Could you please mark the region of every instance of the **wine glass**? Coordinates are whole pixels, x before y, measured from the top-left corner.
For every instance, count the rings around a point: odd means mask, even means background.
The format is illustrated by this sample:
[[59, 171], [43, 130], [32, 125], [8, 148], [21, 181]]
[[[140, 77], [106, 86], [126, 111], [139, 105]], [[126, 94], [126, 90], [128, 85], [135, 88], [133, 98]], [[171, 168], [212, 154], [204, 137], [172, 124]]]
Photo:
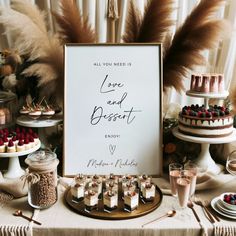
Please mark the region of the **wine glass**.
[[233, 175], [236, 175], [236, 150], [233, 151], [228, 155], [226, 163], [226, 168], [229, 173]]

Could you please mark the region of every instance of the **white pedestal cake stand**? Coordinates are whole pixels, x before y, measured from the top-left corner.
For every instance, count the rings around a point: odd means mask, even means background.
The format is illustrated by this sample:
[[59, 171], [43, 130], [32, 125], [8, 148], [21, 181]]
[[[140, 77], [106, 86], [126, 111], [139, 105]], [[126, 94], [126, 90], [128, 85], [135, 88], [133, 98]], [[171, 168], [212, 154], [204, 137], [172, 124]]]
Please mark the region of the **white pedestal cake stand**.
[[173, 128], [173, 135], [182, 140], [195, 143], [200, 143], [201, 145], [201, 151], [198, 157], [195, 161], [198, 166], [199, 166], [201, 170], [211, 172], [215, 174], [219, 174], [223, 169], [224, 167], [215, 163], [215, 162], [212, 158], [209, 151], [210, 144], [220, 144], [229, 143], [235, 141], [236, 141], [236, 129], [234, 129], [233, 133], [229, 136], [225, 137], [213, 138], [207, 138], [195, 137], [183, 134], [178, 131], [178, 127]]
[[25, 171], [21, 168], [19, 160], [19, 157], [22, 156], [27, 155], [39, 149], [41, 145], [41, 144], [40, 140], [37, 145], [31, 149], [20, 152], [8, 153], [0, 153], [0, 158], [4, 158], [9, 157], [9, 161], [8, 170], [4, 173], [4, 177], [9, 178], [16, 178], [20, 177], [25, 174]]

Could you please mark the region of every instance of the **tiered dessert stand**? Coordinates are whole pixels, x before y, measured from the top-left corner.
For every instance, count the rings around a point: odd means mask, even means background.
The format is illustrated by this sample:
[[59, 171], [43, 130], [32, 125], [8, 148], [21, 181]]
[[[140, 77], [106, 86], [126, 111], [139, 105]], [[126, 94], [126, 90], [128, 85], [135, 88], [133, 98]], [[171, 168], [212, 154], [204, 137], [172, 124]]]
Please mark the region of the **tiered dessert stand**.
[[62, 114], [59, 113], [54, 115], [49, 119], [41, 118], [34, 120], [25, 115], [22, 115], [17, 118], [16, 123], [17, 124], [24, 127], [37, 128], [38, 128], [38, 131], [39, 137], [42, 143], [42, 146], [46, 146], [46, 140], [44, 140], [45, 132], [44, 134], [44, 129], [41, 128], [44, 128], [53, 127], [58, 125], [62, 123], [63, 122], [63, 118]]
[[7, 153], [7, 152], [4, 153], [0, 153], [0, 158], [4, 158], [8, 157], [9, 158], [9, 162], [8, 169], [4, 174], [4, 177], [9, 178], [16, 178], [20, 177], [25, 174], [25, 171], [21, 168], [19, 160], [19, 157], [26, 155], [35, 151], [39, 149], [41, 144], [40, 141], [37, 144], [37, 145], [30, 149], [20, 152]]
[[[236, 141], [236, 130], [234, 129], [232, 134], [231, 135], [226, 137], [210, 138], [206, 138], [196, 137], [188, 135], [183, 134], [179, 132], [178, 127], [177, 127], [173, 129], [173, 135], [182, 140], [195, 143], [200, 143], [201, 145], [201, 151], [198, 157], [195, 161], [201, 170], [202, 171], [207, 171], [211, 172], [215, 174], [219, 174], [224, 168], [223, 166], [216, 164], [214, 160], [212, 158], [209, 151], [210, 144], [220, 144], [229, 143], [235, 141]], [[207, 108], [209, 104], [208, 103], [210, 98], [219, 99], [223, 99], [227, 97], [229, 93], [225, 91], [221, 93], [200, 93], [194, 92], [190, 90], [186, 92], [186, 95], [194, 97], [204, 98], [204, 104], [206, 108]]]

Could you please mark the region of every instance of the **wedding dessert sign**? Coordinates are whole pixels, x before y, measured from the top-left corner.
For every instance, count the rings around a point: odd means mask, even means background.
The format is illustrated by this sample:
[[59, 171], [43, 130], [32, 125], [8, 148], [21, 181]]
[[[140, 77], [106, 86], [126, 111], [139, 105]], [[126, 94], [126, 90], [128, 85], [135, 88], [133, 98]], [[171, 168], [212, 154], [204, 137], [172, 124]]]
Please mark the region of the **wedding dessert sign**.
[[79, 173], [88, 174], [106, 174], [113, 173], [118, 175], [127, 174], [141, 174], [160, 175], [162, 171], [162, 87], [161, 44], [96, 44], [92, 45], [80, 44], [69, 44], [65, 46], [65, 71], [64, 124], [64, 149], [63, 172], [64, 176], [71, 176]]

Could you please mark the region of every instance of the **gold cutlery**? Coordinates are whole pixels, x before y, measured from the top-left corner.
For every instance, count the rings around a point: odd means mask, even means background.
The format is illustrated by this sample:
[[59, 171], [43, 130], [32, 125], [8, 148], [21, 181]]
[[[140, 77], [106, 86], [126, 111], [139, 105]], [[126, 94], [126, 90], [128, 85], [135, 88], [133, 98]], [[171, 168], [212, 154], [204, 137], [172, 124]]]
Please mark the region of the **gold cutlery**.
[[197, 199], [196, 198], [194, 202], [198, 205], [201, 206], [204, 211], [206, 214], [208, 218], [211, 223], [215, 223], [215, 221], [211, 213], [206, 207], [201, 200]]
[[15, 216], [19, 216], [23, 218], [29, 220], [27, 221], [31, 221], [39, 225], [41, 225], [41, 223], [29, 217], [25, 216], [21, 210], [16, 210], [18, 211], [14, 211], [16, 212], [12, 214]]
[[207, 209], [218, 222], [220, 222], [220, 218], [217, 216], [215, 212], [210, 209], [209, 204], [207, 200], [205, 200], [205, 204], [204, 204]]
[[201, 221], [194, 208], [194, 206], [192, 202], [190, 200], [187, 205], [193, 212], [196, 219], [200, 224], [201, 222]]
[[165, 214], [157, 218], [142, 225], [143, 228], [145, 225], [146, 225], [158, 220], [163, 219], [167, 217], [171, 217], [175, 216], [176, 212], [175, 210], [171, 210], [169, 211]]

